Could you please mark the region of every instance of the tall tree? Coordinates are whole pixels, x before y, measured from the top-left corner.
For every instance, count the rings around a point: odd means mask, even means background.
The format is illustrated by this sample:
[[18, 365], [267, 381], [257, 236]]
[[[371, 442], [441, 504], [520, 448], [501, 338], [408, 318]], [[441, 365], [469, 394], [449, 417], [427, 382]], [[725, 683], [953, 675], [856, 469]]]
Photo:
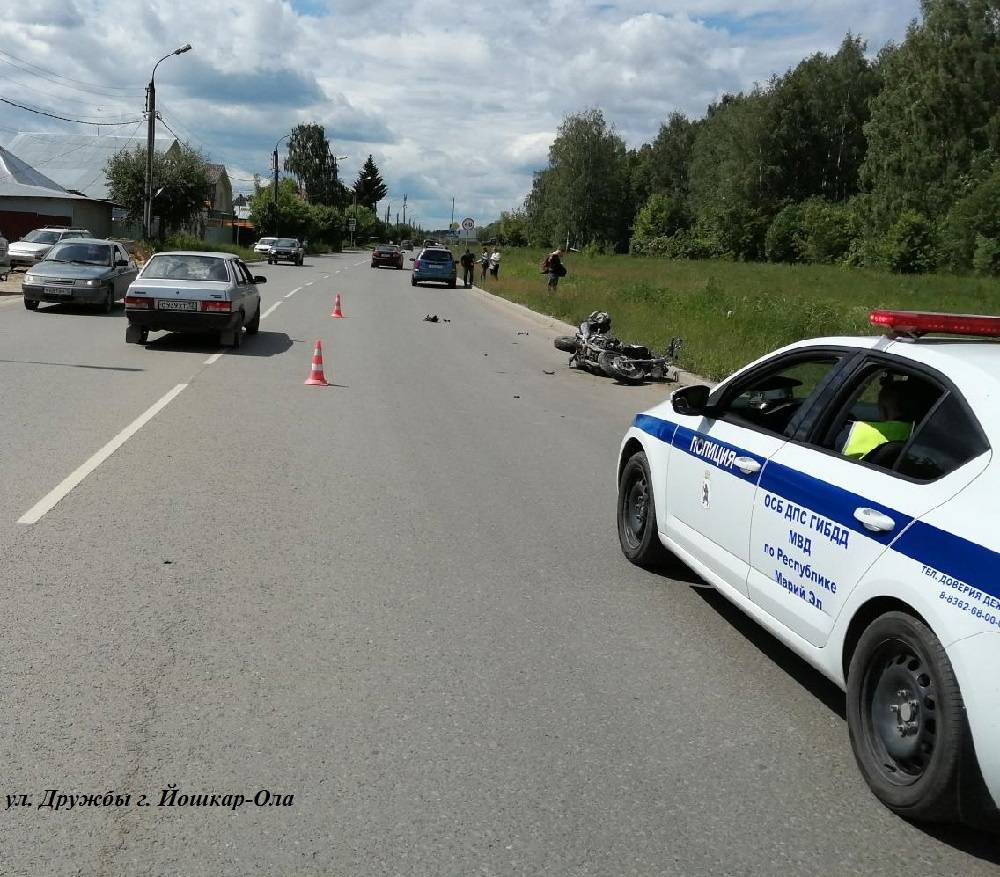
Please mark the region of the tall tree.
[[578, 243], [609, 242], [621, 248], [627, 247], [629, 222], [628, 171], [625, 143], [612, 126], [607, 123], [601, 111], [595, 109], [567, 117], [560, 126], [558, 134], [549, 151], [549, 167], [543, 181], [545, 222], [558, 241], [566, 237]]
[[288, 154], [284, 163], [284, 169], [295, 175], [311, 202], [331, 206], [342, 206], [345, 200], [344, 186], [339, 181], [336, 163], [322, 125], [311, 123], [298, 125], [292, 130], [288, 145]]
[[386, 196], [388, 190], [370, 153], [358, 175], [353, 187], [359, 205], [374, 211], [376, 204]]
[[954, 202], [970, 173], [988, 172], [992, 159], [1000, 154], [1000, 0], [922, 0], [923, 23], [911, 23], [904, 44], [883, 54], [882, 63], [885, 86], [873, 102], [871, 118], [865, 128], [869, 147], [862, 169], [862, 180], [870, 190], [872, 208], [879, 227], [886, 228], [908, 208], [934, 219], [944, 214]]
[[[159, 234], [161, 241], [168, 233], [191, 223], [205, 206], [210, 186], [205, 162], [200, 153], [188, 146], [182, 145], [168, 153], [154, 152], [153, 157], [154, 192], [158, 192], [153, 202], [153, 215], [159, 218]], [[107, 179], [110, 199], [124, 206], [131, 220], [140, 221], [143, 213], [146, 164], [146, 147], [137, 147], [131, 151], [123, 150], [108, 160], [105, 171]]]

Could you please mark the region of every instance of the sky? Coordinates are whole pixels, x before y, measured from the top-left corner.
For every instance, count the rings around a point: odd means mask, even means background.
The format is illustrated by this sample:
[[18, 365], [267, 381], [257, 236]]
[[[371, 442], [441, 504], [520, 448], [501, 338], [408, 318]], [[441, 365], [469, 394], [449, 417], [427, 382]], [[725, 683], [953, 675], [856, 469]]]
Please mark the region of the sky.
[[[0, 0], [0, 96], [58, 115], [87, 120], [126, 121], [116, 132], [143, 142], [144, 89], [157, 58], [188, 42], [193, 51], [165, 60], [156, 72], [157, 108], [175, 134], [226, 166], [236, 191], [252, 191], [254, 173], [267, 177], [274, 143], [300, 121], [324, 124], [344, 180], [350, 185], [370, 153], [383, 174], [392, 220], [407, 195], [407, 214], [426, 228], [447, 227], [455, 198], [455, 221], [470, 216], [483, 225], [524, 201], [534, 171], [542, 168], [560, 123], [568, 114], [598, 107], [631, 147], [650, 141], [669, 113], [676, 110], [698, 118], [712, 100], [783, 72], [811, 53], [835, 51], [847, 31], [865, 38], [872, 55], [888, 41], [900, 41], [919, 10], [918, 0], [623, 0], [509, 0], [501, 4], [458, 4], [429, 0]], [[95, 127], [58, 121], [0, 103], [0, 144], [19, 131], [95, 132]]]

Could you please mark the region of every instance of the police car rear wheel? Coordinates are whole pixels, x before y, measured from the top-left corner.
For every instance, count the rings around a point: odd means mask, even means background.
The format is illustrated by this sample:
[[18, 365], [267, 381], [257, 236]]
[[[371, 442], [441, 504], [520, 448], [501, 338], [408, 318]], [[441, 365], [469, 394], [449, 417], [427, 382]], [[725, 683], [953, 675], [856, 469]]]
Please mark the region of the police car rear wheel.
[[654, 566], [662, 561], [666, 552], [658, 538], [656, 516], [651, 486], [652, 482], [646, 455], [641, 451], [631, 457], [623, 468], [619, 484], [617, 517], [620, 542], [623, 553], [632, 563], [645, 567]]
[[887, 806], [904, 817], [928, 821], [949, 821], [959, 818], [958, 793], [962, 752], [971, 749], [961, 692], [945, 650], [931, 630], [919, 620], [902, 612], [890, 612], [876, 619], [861, 636], [851, 662], [848, 679], [847, 713], [852, 745], [859, 766], [872, 791]]

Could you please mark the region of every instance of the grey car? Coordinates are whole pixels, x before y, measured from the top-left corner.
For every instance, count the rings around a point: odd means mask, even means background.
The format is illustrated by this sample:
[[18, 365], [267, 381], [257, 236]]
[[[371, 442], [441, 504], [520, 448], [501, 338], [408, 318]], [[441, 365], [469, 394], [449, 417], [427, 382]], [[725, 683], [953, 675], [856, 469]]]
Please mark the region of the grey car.
[[61, 227], [47, 227], [33, 230], [19, 240], [9, 245], [9, 254], [12, 267], [21, 266], [30, 267], [44, 260], [52, 247], [57, 243], [70, 238], [93, 238], [92, 233], [87, 229], [76, 227], [65, 228]]
[[128, 320], [125, 342], [143, 344], [147, 342], [150, 330], [184, 333], [218, 333], [221, 345], [239, 348], [245, 326], [248, 335], [254, 335], [260, 330], [261, 302], [258, 285], [266, 282], [266, 277], [253, 275], [243, 261], [231, 253], [194, 252], [164, 252], [153, 255], [128, 290], [125, 301], [125, 313]]
[[69, 239], [54, 245], [44, 259], [29, 269], [24, 276], [22, 287], [25, 308], [36, 311], [40, 302], [74, 302], [98, 305], [104, 312], [112, 312], [116, 302], [124, 298], [129, 285], [138, 274], [134, 260], [120, 243], [94, 238]]
[[299, 266], [303, 265], [305, 250], [300, 240], [289, 238], [278, 238], [271, 246], [268, 252], [268, 264], [276, 264], [281, 261], [287, 261]]

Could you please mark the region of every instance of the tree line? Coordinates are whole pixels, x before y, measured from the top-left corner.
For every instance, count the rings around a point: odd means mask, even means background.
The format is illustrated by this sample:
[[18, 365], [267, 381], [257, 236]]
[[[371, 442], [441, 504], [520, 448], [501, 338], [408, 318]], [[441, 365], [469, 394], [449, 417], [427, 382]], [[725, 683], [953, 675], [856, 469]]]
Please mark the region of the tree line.
[[[259, 234], [298, 236], [320, 244], [337, 246], [349, 232], [349, 221], [353, 219], [355, 241], [377, 240], [391, 234], [400, 237], [416, 237], [420, 229], [379, 221], [375, 206], [388, 192], [374, 159], [370, 154], [350, 189], [340, 180], [337, 163], [323, 126], [311, 123], [297, 125], [289, 134], [288, 151], [283, 167], [291, 176], [279, 181], [276, 194], [273, 181], [256, 178], [250, 202], [250, 218]], [[170, 233], [191, 229], [196, 224], [209, 196], [209, 178], [205, 157], [188, 144], [166, 152], [153, 152], [154, 207], [161, 241]], [[106, 165], [110, 199], [123, 206], [132, 221], [142, 220], [145, 187], [146, 149], [141, 146], [115, 154]]]
[[920, 19], [910, 23], [904, 41], [884, 47], [875, 58], [867, 58], [865, 41], [849, 32], [835, 54], [817, 53], [767, 83], [714, 101], [699, 120], [672, 112], [653, 141], [631, 150], [598, 108], [566, 117], [550, 149], [547, 166], [534, 176], [532, 188], [521, 207], [504, 214], [485, 231], [511, 244], [546, 246], [568, 242], [576, 247], [676, 258], [713, 258], [847, 264], [914, 273], [940, 269], [996, 275], [1000, 268], [1000, 0], [922, 0]]

